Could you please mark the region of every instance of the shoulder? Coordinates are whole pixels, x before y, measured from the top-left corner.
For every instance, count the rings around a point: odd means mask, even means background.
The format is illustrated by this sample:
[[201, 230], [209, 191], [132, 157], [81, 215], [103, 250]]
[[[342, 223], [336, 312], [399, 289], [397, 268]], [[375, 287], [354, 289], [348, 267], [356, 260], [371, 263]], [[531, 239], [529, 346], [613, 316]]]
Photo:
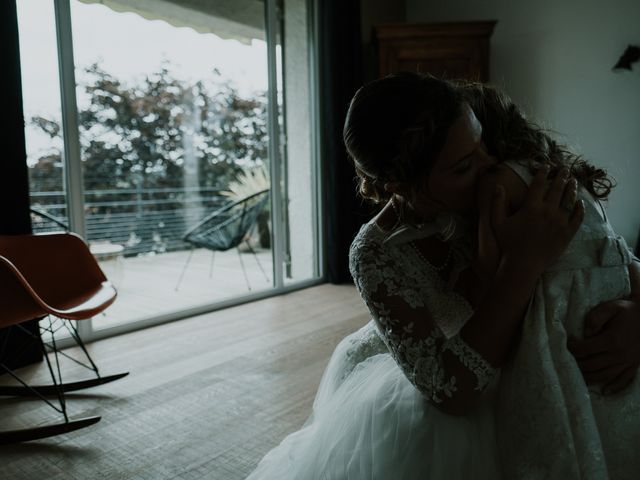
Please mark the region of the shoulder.
[[361, 226], [350, 246], [349, 253], [349, 265], [352, 276], [355, 276], [356, 272], [362, 264], [369, 263], [374, 263], [378, 259], [385, 256], [385, 249], [382, 243], [383, 237], [382, 232], [372, 221]]

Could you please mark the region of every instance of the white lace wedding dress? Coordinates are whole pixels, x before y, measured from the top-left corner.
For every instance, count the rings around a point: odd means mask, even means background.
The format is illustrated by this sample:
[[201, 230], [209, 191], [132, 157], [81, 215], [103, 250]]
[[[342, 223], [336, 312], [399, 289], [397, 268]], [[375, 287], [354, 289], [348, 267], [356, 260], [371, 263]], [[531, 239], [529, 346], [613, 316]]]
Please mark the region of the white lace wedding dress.
[[[518, 347], [498, 376], [483, 358], [460, 339], [458, 332], [472, 314], [471, 306], [442, 279], [436, 269], [419, 255], [411, 240], [411, 230], [394, 238], [371, 222], [362, 226], [351, 247], [350, 266], [357, 288], [374, 318], [365, 326], [341, 341], [334, 352], [324, 374], [308, 422], [265, 456], [248, 480], [370, 480], [541, 479], [640, 480], [640, 378], [619, 395], [601, 396], [597, 388], [588, 388], [566, 344], [568, 332], [580, 338], [586, 313], [600, 302], [628, 295], [630, 288], [627, 267], [632, 257], [622, 238], [616, 235], [585, 191], [580, 195], [586, 202], [585, 221], [562, 257], [544, 273], [529, 306]], [[442, 414], [432, 403], [457, 394], [458, 380], [443, 357], [458, 359], [484, 391], [477, 407], [463, 418]], [[471, 249], [464, 235], [454, 245], [454, 273], [468, 265]], [[526, 168], [514, 162], [504, 162], [529, 184], [531, 177]]]
[[[630, 293], [630, 281], [627, 268], [633, 257], [624, 240], [613, 231], [604, 212], [584, 190], [580, 188], [580, 197], [585, 201], [585, 217], [580, 228], [561, 257], [547, 269], [538, 283], [523, 325], [520, 342], [513, 356], [502, 368], [497, 411], [498, 436], [505, 478], [522, 479], [640, 480], [640, 380], [637, 376], [632, 385], [616, 395], [602, 395], [598, 386], [587, 387], [575, 359], [566, 347], [568, 334], [582, 339], [585, 316], [592, 308], [604, 301], [627, 297]], [[515, 162], [504, 162], [528, 184], [533, 179], [527, 168]]]
[[[350, 266], [357, 288], [374, 317], [366, 326], [342, 340], [335, 350], [325, 371], [314, 402], [312, 414], [302, 428], [285, 438], [282, 443], [265, 456], [247, 480], [396, 480], [437, 480], [500, 479], [494, 426], [495, 372], [483, 358], [462, 341], [457, 332], [472, 314], [471, 306], [444, 282], [434, 267], [423, 259], [409, 242], [386, 242], [387, 233], [371, 222], [361, 228], [351, 247]], [[477, 406], [468, 416], [456, 417], [442, 413], [432, 403], [457, 394], [456, 376], [449, 371], [442, 359], [445, 353], [452, 356], [476, 378], [477, 388], [486, 390]], [[465, 255], [457, 254], [453, 257], [457, 271], [466, 265]]]

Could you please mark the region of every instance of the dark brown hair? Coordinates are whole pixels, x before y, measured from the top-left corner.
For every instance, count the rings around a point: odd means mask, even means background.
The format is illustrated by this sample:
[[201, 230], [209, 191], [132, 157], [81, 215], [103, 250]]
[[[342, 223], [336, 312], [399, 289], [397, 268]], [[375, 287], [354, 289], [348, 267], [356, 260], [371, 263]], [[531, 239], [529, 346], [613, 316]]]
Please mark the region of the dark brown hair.
[[386, 202], [391, 195], [383, 189], [387, 181], [396, 181], [419, 190], [421, 181], [429, 170], [433, 160], [443, 146], [449, 129], [461, 112], [463, 99], [458, 88], [454, 85], [431, 76], [408, 73], [397, 73], [372, 82], [360, 88], [352, 99], [344, 126], [343, 135], [346, 148], [354, 164], [358, 181], [358, 190], [361, 196], [376, 203]]
[[603, 169], [597, 168], [552, 139], [546, 131], [527, 119], [517, 106], [504, 94], [493, 87], [478, 83], [442, 80], [429, 75], [414, 73], [398, 73], [373, 81], [358, 90], [351, 102], [343, 130], [344, 143], [355, 167], [359, 195], [377, 204], [385, 202], [392, 196], [384, 189], [385, 182], [394, 181], [406, 184], [413, 191], [421, 189], [435, 157], [443, 147], [449, 128], [461, 113], [464, 102], [470, 105], [483, 127], [483, 139], [490, 153], [500, 161], [508, 159], [527, 162], [532, 172], [545, 163], [551, 164], [551, 175], [564, 165], [570, 167], [572, 175], [597, 199], [606, 199], [614, 184]]

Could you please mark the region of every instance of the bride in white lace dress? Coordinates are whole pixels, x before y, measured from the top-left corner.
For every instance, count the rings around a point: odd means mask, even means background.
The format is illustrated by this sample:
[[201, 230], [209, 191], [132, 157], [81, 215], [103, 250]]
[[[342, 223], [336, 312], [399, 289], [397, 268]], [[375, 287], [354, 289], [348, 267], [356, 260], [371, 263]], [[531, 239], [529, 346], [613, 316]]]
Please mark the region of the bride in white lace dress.
[[[527, 308], [545, 270], [555, 265], [585, 219], [592, 219], [590, 206], [576, 201], [584, 191], [562, 177], [558, 162], [550, 162], [558, 174], [548, 183], [543, 169], [532, 179], [527, 169], [513, 162], [500, 163], [488, 153], [483, 140], [491, 140], [490, 151], [504, 153], [505, 126], [491, 119], [490, 111], [482, 109], [483, 95], [495, 91], [459, 86], [417, 74], [403, 74], [376, 81], [360, 90], [352, 102], [345, 127], [345, 141], [360, 180], [361, 195], [386, 204], [379, 214], [360, 229], [350, 251], [350, 266], [357, 288], [373, 316], [370, 323], [341, 341], [327, 365], [308, 422], [265, 456], [249, 479], [407, 479], [494, 479], [505, 478], [559, 478], [526, 473], [514, 477], [509, 474], [522, 465], [523, 457], [517, 457], [517, 464], [499, 455], [498, 442], [512, 432], [502, 429], [499, 406], [508, 396], [498, 395], [501, 382], [498, 370], [507, 363], [518, 340]], [[519, 384], [508, 367], [509, 384], [524, 407], [538, 404], [525, 401], [526, 377]], [[625, 321], [614, 331], [627, 333], [639, 308], [633, 307], [617, 316]], [[588, 191], [596, 191], [584, 174], [592, 173], [586, 163], [571, 170]], [[517, 174], [529, 184], [516, 206], [517, 189], [504, 169]], [[616, 347], [619, 352], [637, 347], [637, 337], [622, 335], [627, 340]], [[618, 388], [626, 387], [632, 378], [598, 378]], [[637, 370], [637, 356], [626, 360], [627, 369]], [[550, 447], [557, 448], [566, 438], [548, 438]], [[517, 419], [517, 405], [509, 405], [509, 414]], [[589, 345], [577, 343], [583, 355], [589, 352]], [[507, 187], [488, 192], [497, 181]], [[524, 458], [554, 451], [524, 453]], [[604, 476], [578, 476], [573, 478], [608, 478]], [[516, 433], [527, 432], [527, 424]]]

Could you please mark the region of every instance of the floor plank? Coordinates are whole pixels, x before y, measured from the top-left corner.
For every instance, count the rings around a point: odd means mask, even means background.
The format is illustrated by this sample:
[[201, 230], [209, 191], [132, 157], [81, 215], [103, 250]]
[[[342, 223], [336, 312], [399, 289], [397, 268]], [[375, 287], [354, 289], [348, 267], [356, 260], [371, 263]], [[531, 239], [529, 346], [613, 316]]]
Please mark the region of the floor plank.
[[[51, 439], [0, 448], [0, 479], [30, 479], [109, 479], [211, 479], [232, 480], [245, 478], [265, 453], [306, 420], [323, 371], [335, 346], [343, 337], [368, 322], [366, 310], [353, 287], [327, 284], [96, 342], [90, 345], [90, 350], [104, 374], [127, 370], [132, 373], [122, 380], [68, 396], [71, 415], [103, 415], [102, 421], [92, 427]], [[0, 399], [0, 429], [58, 420], [55, 412], [41, 402], [16, 399]], [[76, 379], [86, 375], [74, 364], [65, 361], [62, 368], [66, 379]], [[47, 380], [41, 367], [23, 369], [22, 374], [31, 381]], [[2, 383], [11, 383], [1, 376]]]

